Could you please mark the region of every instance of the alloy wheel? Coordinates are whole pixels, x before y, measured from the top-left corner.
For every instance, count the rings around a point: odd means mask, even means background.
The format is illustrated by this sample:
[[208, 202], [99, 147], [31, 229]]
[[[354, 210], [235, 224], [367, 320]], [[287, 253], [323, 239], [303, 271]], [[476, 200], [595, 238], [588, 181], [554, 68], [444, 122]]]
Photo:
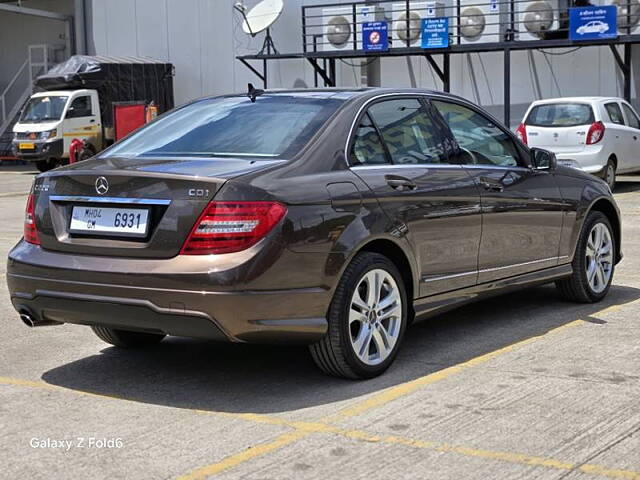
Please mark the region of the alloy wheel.
[[383, 269], [374, 269], [365, 273], [358, 283], [352, 296], [349, 311], [349, 328], [351, 345], [358, 358], [367, 365], [376, 365], [385, 361], [393, 351], [398, 340], [401, 328], [402, 306], [402, 298], [397, 284], [392, 275]]
[[603, 291], [609, 283], [612, 274], [613, 262], [613, 248], [611, 234], [606, 225], [602, 223], [596, 223], [592, 228], [587, 239], [586, 252], [586, 270], [587, 278], [590, 287], [594, 293], [599, 293]]

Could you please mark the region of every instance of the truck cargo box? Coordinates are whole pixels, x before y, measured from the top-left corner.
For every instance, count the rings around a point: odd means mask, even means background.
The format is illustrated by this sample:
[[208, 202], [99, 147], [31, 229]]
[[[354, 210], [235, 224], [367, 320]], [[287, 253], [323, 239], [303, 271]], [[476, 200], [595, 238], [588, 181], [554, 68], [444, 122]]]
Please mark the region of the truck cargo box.
[[109, 127], [113, 126], [113, 115], [112, 106], [114, 102], [142, 101], [147, 103], [154, 102], [160, 114], [174, 107], [173, 78], [174, 69], [173, 64], [146, 58], [77, 55], [54, 67], [45, 74], [38, 77], [34, 80], [35, 87], [46, 90], [94, 89], [98, 91], [101, 111], [104, 126]]

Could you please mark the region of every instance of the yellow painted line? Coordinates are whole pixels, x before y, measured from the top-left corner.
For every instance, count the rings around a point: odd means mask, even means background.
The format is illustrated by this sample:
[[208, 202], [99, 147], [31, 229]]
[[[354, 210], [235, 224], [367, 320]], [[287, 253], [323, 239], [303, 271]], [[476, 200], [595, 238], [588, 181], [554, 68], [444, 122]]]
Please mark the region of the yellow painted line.
[[[620, 469], [614, 469], [592, 464], [578, 465], [560, 460], [518, 453], [497, 451], [427, 441], [398, 436], [387, 436], [355, 429], [346, 429], [323, 422], [290, 421], [285, 419], [261, 414], [216, 412], [197, 409], [185, 409], [201, 414], [223, 416], [255, 423], [288, 427], [291, 431], [280, 435], [273, 440], [249, 448], [215, 463], [197, 469], [179, 478], [181, 480], [190, 480], [203, 479], [234, 467], [248, 461], [275, 451], [313, 434], [322, 434], [335, 435], [359, 441], [403, 446], [411, 448], [429, 450], [514, 464], [530, 466], [538, 466], [561, 471], [578, 470], [586, 474], [626, 480], [640, 480], [640, 472]], [[34, 388], [45, 390], [75, 393], [82, 396], [99, 397], [115, 400], [135, 401], [130, 399], [72, 390], [38, 381], [32, 381], [7, 377], [0, 377], [0, 384]]]
[[467, 361], [438, 371], [430, 374], [388, 389], [378, 394], [372, 396], [353, 406], [347, 407], [336, 414], [323, 420], [329, 423], [339, 422], [361, 414], [375, 408], [382, 406], [407, 395], [425, 386], [448, 378], [464, 370], [487, 362], [501, 355], [526, 345], [534, 342], [547, 335], [554, 334], [559, 332], [582, 324], [584, 321], [579, 319], [550, 330], [543, 334], [526, 339], [477, 357], [475, 357]]
[[[425, 386], [448, 378], [464, 370], [487, 362], [499, 356], [534, 342], [546, 336], [558, 333], [585, 323], [582, 319], [578, 319], [550, 330], [539, 335], [531, 337], [479, 356], [464, 362], [396, 386], [368, 398], [355, 405], [347, 407], [336, 414], [322, 420], [327, 423], [335, 423], [361, 414], [375, 408], [382, 406], [411, 393]], [[593, 317], [617, 311], [626, 306], [639, 303], [640, 298], [623, 303], [610, 306], [589, 315]]]
[[287, 446], [311, 434], [311, 432], [296, 430], [291, 432], [280, 435], [275, 440], [257, 445], [249, 448], [239, 453], [227, 457], [219, 462], [197, 469], [185, 475], [178, 477], [178, 480], [195, 480], [204, 479], [234, 467], [240, 464]]
[[[372, 396], [353, 406], [344, 409], [335, 415], [326, 417], [318, 422], [292, 422], [276, 417], [251, 413], [237, 414], [214, 412], [195, 409], [186, 409], [197, 413], [220, 415], [247, 420], [252, 422], [291, 427], [293, 431], [278, 436], [275, 440], [255, 446], [207, 466], [195, 470], [179, 479], [196, 479], [205, 478], [234, 467], [240, 464], [284, 447], [314, 433], [336, 434], [357, 440], [405, 445], [416, 448], [433, 449], [440, 451], [528, 465], [534, 465], [563, 470], [576, 469], [586, 473], [622, 479], [640, 480], [640, 472], [624, 470], [609, 469], [595, 465], [588, 465], [577, 466], [557, 460], [506, 452], [497, 452], [423, 441], [394, 436], [381, 437], [375, 434], [358, 430], [346, 430], [330, 424], [350, 418], [384, 405], [409, 394], [424, 386], [446, 379], [464, 370], [487, 362], [503, 354], [536, 341], [546, 336], [570, 329], [585, 322], [579, 319], [536, 336], [531, 337], [461, 363], [391, 388]], [[81, 395], [129, 401], [135, 402], [137, 400], [90, 392], [67, 389], [42, 382], [24, 380], [0, 376], [0, 384], [29, 387], [70, 392]], [[628, 305], [640, 302], [640, 298], [632, 301], [611, 306], [590, 315], [597, 316], [616, 311]]]

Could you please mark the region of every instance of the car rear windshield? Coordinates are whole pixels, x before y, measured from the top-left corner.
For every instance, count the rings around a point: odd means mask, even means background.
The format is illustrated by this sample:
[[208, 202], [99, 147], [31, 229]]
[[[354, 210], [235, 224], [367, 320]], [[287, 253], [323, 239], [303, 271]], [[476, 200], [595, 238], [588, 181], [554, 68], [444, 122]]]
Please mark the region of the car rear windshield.
[[268, 159], [290, 158], [302, 148], [344, 101], [325, 97], [281, 94], [271, 95], [258, 96], [254, 104], [248, 97], [230, 97], [201, 100], [170, 112], [107, 150], [100, 156], [137, 157], [222, 157], [226, 156], [243, 157], [258, 157]]
[[590, 124], [594, 122], [594, 115], [590, 105], [577, 103], [555, 103], [551, 104], [545, 104], [534, 106], [531, 110], [525, 122], [528, 125], [546, 127], [566, 127], [584, 125]]

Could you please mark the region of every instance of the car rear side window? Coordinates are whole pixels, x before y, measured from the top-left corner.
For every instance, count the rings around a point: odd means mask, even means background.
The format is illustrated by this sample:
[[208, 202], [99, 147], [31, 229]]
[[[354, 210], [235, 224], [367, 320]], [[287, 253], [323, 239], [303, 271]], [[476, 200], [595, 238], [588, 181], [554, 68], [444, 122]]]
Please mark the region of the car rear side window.
[[432, 101], [434, 105], [446, 121], [459, 146], [465, 150], [466, 156], [464, 163], [492, 165], [509, 167], [518, 165], [518, 152], [512, 137], [500, 128], [489, 118], [467, 107], [454, 103], [439, 101]]
[[101, 156], [179, 158], [196, 156], [205, 157], [258, 157], [266, 159], [290, 158], [301, 150], [345, 100], [315, 95], [264, 94], [256, 99], [255, 103], [246, 97], [226, 97], [200, 100], [170, 112], [105, 151]]
[[532, 108], [525, 122], [527, 125], [543, 127], [568, 127], [592, 124], [595, 120], [592, 108], [589, 104], [575, 103], [552, 103], [537, 105]]
[[627, 124], [628, 126], [636, 129], [640, 129], [640, 122], [637, 116], [633, 110], [627, 105], [623, 103], [622, 105], [626, 116], [627, 118]]
[[359, 125], [355, 133], [351, 156], [351, 164], [355, 166], [360, 165], [377, 165], [389, 163], [389, 161], [384, 147], [377, 131], [368, 113], [366, 113], [361, 120]]
[[619, 125], [624, 125], [624, 119], [619, 104], [614, 102], [605, 104], [605, 108], [612, 123], [621, 124]]
[[443, 163], [446, 157], [439, 131], [432, 118], [426, 111], [422, 103], [417, 99], [397, 99], [383, 101], [370, 106], [369, 113], [381, 133], [383, 141], [389, 153], [394, 164], [410, 164]]

